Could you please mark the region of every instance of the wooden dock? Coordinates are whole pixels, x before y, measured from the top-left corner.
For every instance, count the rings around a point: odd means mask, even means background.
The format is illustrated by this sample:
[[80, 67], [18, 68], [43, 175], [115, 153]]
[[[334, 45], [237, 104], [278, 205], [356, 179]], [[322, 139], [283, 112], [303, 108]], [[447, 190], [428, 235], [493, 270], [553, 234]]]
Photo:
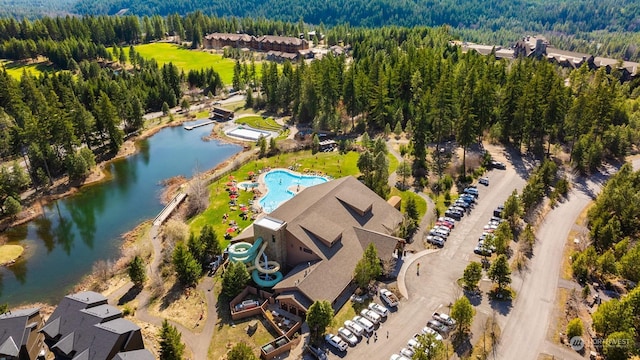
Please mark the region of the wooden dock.
[[212, 124], [216, 122], [215, 120], [209, 120], [198, 124], [187, 126], [185, 124], [184, 129], [189, 131], [194, 129], [200, 127]]

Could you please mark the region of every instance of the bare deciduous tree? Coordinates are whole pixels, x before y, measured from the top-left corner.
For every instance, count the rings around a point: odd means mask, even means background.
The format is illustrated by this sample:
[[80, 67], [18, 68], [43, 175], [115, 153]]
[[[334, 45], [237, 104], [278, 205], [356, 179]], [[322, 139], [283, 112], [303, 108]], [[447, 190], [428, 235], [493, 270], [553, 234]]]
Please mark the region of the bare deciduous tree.
[[196, 215], [200, 213], [205, 210], [208, 206], [209, 202], [209, 190], [208, 190], [205, 178], [199, 173], [196, 172], [193, 178], [189, 183], [187, 194], [187, 217], [191, 217]]

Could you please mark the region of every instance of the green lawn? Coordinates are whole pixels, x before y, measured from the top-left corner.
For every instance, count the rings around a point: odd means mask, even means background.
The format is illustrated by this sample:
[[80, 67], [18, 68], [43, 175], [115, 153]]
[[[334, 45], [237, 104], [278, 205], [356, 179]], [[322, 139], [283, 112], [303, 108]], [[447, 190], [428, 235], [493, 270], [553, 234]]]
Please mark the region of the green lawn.
[[[213, 54], [203, 51], [193, 50], [184, 48], [175, 44], [165, 43], [152, 43], [135, 46], [135, 50], [146, 59], [153, 58], [161, 65], [171, 62], [186, 73], [191, 70], [199, 70], [208, 68], [212, 68], [219, 73], [223, 82], [228, 85], [232, 83], [233, 71], [235, 60], [227, 58], [223, 58], [221, 54]], [[259, 63], [256, 63], [256, 68], [257, 76], [260, 77], [261, 67]]]
[[390, 196], [399, 196], [402, 198], [401, 207], [401, 211], [404, 212], [406, 207], [406, 204], [409, 198], [414, 198], [416, 205], [419, 215], [420, 219], [423, 217], [427, 209], [427, 205], [426, 200], [417, 194], [409, 190], [405, 191], [400, 191], [398, 188], [394, 187], [391, 190]]
[[271, 131], [277, 131], [282, 130], [282, 126], [276, 123], [274, 119], [270, 117], [269, 118], [265, 118], [261, 116], [255, 115], [257, 116], [249, 116], [238, 119], [235, 123], [245, 124], [249, 126], [257, 129], [261, 129]]
[[44, 62], [37, 63], [31, 64], [21, 64], [23, 63], [2, 59], [0, 62], [6, 69], [8, 74], [14, 78], [20, 80], [24, 70], [37, 77], [46, 72], [54, 72], [55, 70], [52, 66], [48, 65]]
[[[273, 157], [260, 159], [249, 162], [236, 171], [231, 175], [239, 182], [247, 180], [249, 171], [256, 172], [260, 169], [267, 167], [276, 168], [286, 168], [295, 164], [301, 165], [297, 168], [301, 171], [308, 169], [312, 171], [321, 172], [335, 178], [351, 175], [357, 176], [359, 172], [357, 165], [358, 153], [354, 152], [343, 154], [336, 152], [311, 154], [311, 150], [282, 154]], [[210, 203], [208, 209], [190, 221], [190, 230], [198, 235], [203, 226], [207, 224], [212, 225], [219, 239], [224, 239], [225, 232], [228, 227], [226, 223], [222, 223], [222, 215], [227, 212], [230, 216], [229, 220], [235, 220], [240, 228], [244, 229], [251, 224], [251, 220], [242, 220], [240, 211], [229, 211], [229, 196], [226, 190], [226, 183], [230, 180], [227, 176], [210, 185]], [[252, 197], [252, 193], [240, 190], [239, 194], [238, 203], [247, 204]], [[226, 246], [227, 240], [222, 244]]]

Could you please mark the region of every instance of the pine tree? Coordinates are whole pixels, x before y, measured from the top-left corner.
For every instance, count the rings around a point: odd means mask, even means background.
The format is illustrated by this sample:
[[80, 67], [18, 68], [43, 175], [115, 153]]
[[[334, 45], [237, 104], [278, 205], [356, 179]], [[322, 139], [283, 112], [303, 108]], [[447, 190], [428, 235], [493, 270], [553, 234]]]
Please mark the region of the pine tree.
[[136, 255], [128, 265], [128, 274], [131, 280], [136, 287], [142, 287], [146, 279], [146, 271], [144, 263], [142, 259], [137, 255]]
[[202, 270], [200, 265], [183, 243], [178, 243], [175, 248], [173, 254], [173, 262], [176, 273], [179, 280], [183, 285], [188, 287], [196, 285]]
[[165, 319], [162, 324], [159, 335], [160, 339], [160, 347], [159, 360], [182, 360], [185, 347], [181, 340], [181, 335], [175, 326], [169, 324], [167, 320]]
[[216, 256], [222, 254], [222, 249], [219, 241], [211, 225], [205, 225], [202, 229], [200, 235], [200, 240], [204, 246], [205, 252], [210, 257]]
[[245, 265], [240, 262], [231, 262], [227, 267], [222, 277], [222, 292], [229, 298], [233, 298], [243, 290], [246, 286], [250, 279], [250, 276]]

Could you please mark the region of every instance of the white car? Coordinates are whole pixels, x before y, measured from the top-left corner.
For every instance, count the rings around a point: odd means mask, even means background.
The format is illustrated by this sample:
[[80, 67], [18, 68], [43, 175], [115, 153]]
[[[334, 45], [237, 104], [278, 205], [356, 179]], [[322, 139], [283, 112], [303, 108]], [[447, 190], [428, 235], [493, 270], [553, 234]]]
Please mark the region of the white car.
[[456, 325], [456, 321], [447, 314], [443, 313], [439, 313], [437, 312], [432, 315], [434, 319], [439, 321], [445, 325], [449, 327], [452, 327]]
[[346, 342], [353, 346], [355, 346], [358, 342], [359, 340], [357, 336], [349, 330], [341, 326], [338, 330], [338, 335]]
[[401, 355], [406, 357], [410, 359], [412, 358], [415, 353], [413, 349], [409, 348], [402, 348], [400, 351], [400, 353]]
[[344, 323], [344, 327], [348, 329], [352, 332], [357, 336], [363, 336], [365, 329], [359, 324], [355, 322], [350, 320], [346, 320]]
[[360, 325], [369, 333], [373, 332], [374, 330], [374, 325], [372, 322], [365, 318], [360, 316], [355, 316], [353, 319], [354, 322]]
[[373, 311], [385, 318], [388, 316], [389, 312], [389, 311], [386, 307], [376, 303], [373, 302], [368, 305], [368, 309]]
[[444, 238], [440, 236], [428, 235], [426, 238], [426, 242], [434, 245], [439, 247], [443, 247], [445, 244], [445, 240]]
[[489, 178], [487, 177], [484, 177], [480, 178], [478, 182], [480, 182], [478, 183], [486, 186], [489, 186]]
[[443, 337], [436, 331], [429, 327], [425, 327], [422, 329], [422, 333], [425, 334], [430, 334], [434, 335], [434, 338], [439, 341], [443, 341]]
[[392, 354], [390, 358], [390, 360], [409, 360], [412, 358], [408, 358], [405, 356], [396, 354]]
[[381, 320], [381, 316], [375, 312], [371, 310], [367, 309], [363, 309], [360, 313], [361, 316], [369, 320], [374, 324], [378, 324]]
[[418, 347], [419, 343], [417, 339], [415, 338], [411, 338], [407, 343], [407, 347], [411, 349], [416, 349]]
[[326, 334], [325, 339], [328, 343], [340, 351], [346, 351], [347, 347], [348, 347], [347, 343], [342, 340], [339, 336], [332, 334]]

